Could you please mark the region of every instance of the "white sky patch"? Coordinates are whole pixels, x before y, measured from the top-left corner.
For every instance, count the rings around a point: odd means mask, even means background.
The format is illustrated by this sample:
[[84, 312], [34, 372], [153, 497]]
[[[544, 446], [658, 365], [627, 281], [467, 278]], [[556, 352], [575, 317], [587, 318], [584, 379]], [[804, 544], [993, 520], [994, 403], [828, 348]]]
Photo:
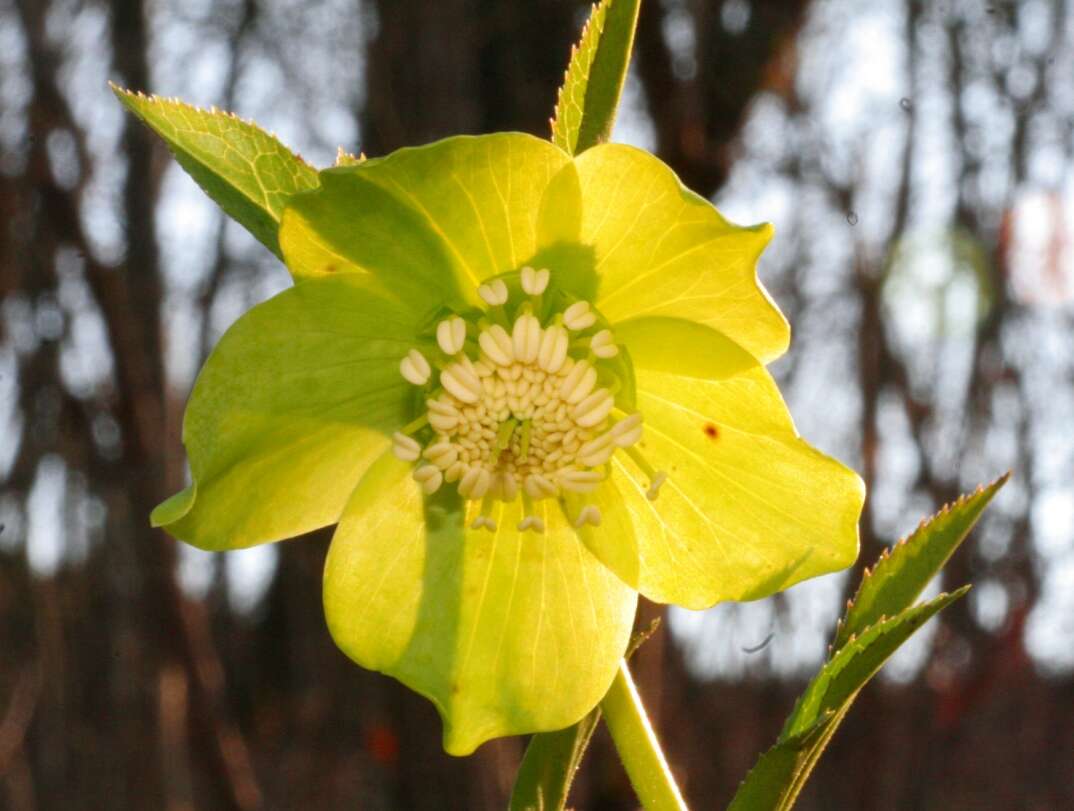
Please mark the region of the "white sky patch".
[[837, 608], [846, 579], [845, 574], [836, 573], [798, 584], [777, 597], [746, 603], [725, 603], [704, 611], [693, 611], [675, 607], [669, 611], [669, 624], [672, 634], [686, 642], [684, 653], [692, 673], [705, 680], [736, 681], [748, 676], [772, 674], [787, 680], [809, 676], [824, 657], [838, 615]]
[[987, 579], [975, 584], [968, 597], [973, 615], [978, 624], [986, 630], [994, 632], [1000, 629], [1007, 617], [1010, 602], [1007, 590], [1001, 583], [993, 579]]
[[1012, 292], [1021, 303], [1042, 308], [1071, 309], [1074, 302], [1074, 198], [1068, 187], [1067, 192], [1036, 190], [1024, 192], [1015, 204], [1013, 215], [1013, 237], [1007, 258], [1009, 264]]
[[248, 614], [254, 611], [264, 597], [275, 575], [278, 566], [279, 556], [277, 548], [272, 543], [250, 548], [224, 553], [224, 564], [227, 582], [229, 606], [239, 614]]
[[1026, 633], [1026, 648], [1042, 672], [1051, 675], [1058, 675], [1074, 669], [1074, 555], [1069, 555], [1052, 563], [1045, 574], [1040, 595], [1027, 620]]
[[[663, 37], [672, 58], [672, 69], [676, 77], [682, 80], [692, 79], [697, 73], [696, 46], [696, 31], [693, 18], [681, 2], [667, 4], [663, 24]], [[725, 7], [729, 4], [725, 2]]]
[[94, 305], [94, 299], [84, 276], [84, 261], [71, 249], [62, 249], [56, 260], [57, 273], [60, 279], [57, 295], [59, 305], [67, 320], [68, 337], [60, 347], [60, 373], [65, 386], [76, 397], [89, 398], [110, 380], [113, 372], [113, 359], [108, 351], [107, 325]]
[[201, 310], [191, 297], [180, 294], [166, 294], [162, 316], [165, 333], [168, 337], [165, 347], [165, 366], [169, 380], [176, 391], [188, 391], [192, 386], [201, 364], [201, 349], [199, 345], [203, 318], [208, 317], [208, 313]]
[[647, 105], [642, 88], [633, 68], [630, 68], [624, 88], [612, 135], [612, 141], [632, 145], [648, 151], [654, 150], [656, 146], [656, 133], [647, 110]]
[[1034, 533], [1034, 544], [1038, 553], [1048, 559], [1074, 554], [1074, 487], [1067, 485], [1047, 489], [1036, 498], [1032, 508], [1031, 516]]
[[18, 392], [16, 355], [10, 346], [0, 346], [0, 435], [3, 439], [0, 443], [0, 476], [6, 476], [14, 463], [21, 435], [17, 398]]
[[65, 549], [64, 536], [64, 503], [66, 487], [66, 465], [58, 455], [48, 454], [41, 458], [27, 501], [27, 525], [26, 554], [31, 569], [38, 577], [49, 577], [55, 574], [63, 561]]
[[[938, 629], [937, 617], [934, 617], [914, 633], [895, 653], [881, 671], [881, 677], [894, 683], [907, 683], [914, 680], [928, 660], [932, 650], [935, 636]], [[941, 580], [939, 576], [931, 580], [918, 601], [923, 602], [938, 596], [941, 590]]]
[[180, 586], [184, 593], [193, 599], [201, 600], [207, 596], [215, 576], [219, 562], [217, 553], [205, 551], [183, 543], [177, 545], [178, 557], [177, 577]]
[[156, 211], [156, 227], [160, 244], [160, 256], [165, 276], [170, 286], [183, 290], [193, 290], [208, 272], [208, 264], [213, 258], [216, 230], [220, 216], [213, 205], [193, 180], [176, 164], [172, 162], [165, 174], [161, 196]]

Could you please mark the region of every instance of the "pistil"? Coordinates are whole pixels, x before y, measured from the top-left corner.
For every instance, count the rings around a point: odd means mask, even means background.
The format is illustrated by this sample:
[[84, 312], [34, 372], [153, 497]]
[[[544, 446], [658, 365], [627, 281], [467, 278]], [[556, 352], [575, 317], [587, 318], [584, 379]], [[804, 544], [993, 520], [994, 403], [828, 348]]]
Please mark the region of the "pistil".
[[518, 423], [517, 419], [511, 418], [501, 424], [498, 431], [496, 446], [499, 451], [506, 449], [509, 445]]

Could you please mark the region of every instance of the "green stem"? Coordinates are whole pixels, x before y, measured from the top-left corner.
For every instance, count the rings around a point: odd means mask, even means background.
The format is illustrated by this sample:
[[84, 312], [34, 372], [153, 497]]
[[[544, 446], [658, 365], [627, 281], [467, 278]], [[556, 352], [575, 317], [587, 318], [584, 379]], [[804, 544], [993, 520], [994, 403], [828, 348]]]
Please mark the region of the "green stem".
[[607, 725], [626, 771], [638, 797], [646, 811], [685, 811], [687, 807], [675, 782], [640, 699], [625, 661], [623, 661], [610, 688], [601, 705]]

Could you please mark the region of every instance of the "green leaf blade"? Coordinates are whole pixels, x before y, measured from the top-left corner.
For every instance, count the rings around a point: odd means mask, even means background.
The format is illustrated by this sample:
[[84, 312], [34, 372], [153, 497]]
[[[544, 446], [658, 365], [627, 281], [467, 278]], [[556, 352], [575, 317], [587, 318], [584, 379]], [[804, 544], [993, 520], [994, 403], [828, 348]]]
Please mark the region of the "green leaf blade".
[[783, 811], [790, 808], [824, 749], [843, 717], [845, 712], [838, 715], [825, 718], [800, 735], [781, 740], [763, 753], [740, 786], [727, 811]]
[[892, 618], [880, 621], [864, 630], [860, 635], [849, 640], [846, 645], [834, 654], [808, 686], [785, 725], [781, 738], [801, 735], [829, 712], [837, 712], [852, 701], [859, 691], [879, 670], [898, 647], [935, 615], [969, 591], [968, 585], [953, 592], [941, 594], [932, 600], [905, 610]]
[[319, 182], [316, 170], [290, 151], [276, 138], [255, 125], [232, 114], [216, 110], [204, 110], [173, 100], [130, 92], [112, 84], [112, 90], [123, 105], [163, 139], [181, 166], [220, 207], [277, 256], [282, 258], [277, 236], [280, 218], [287, 201], [295, 194], [317, 188]]
[[785, 811], [792, 808], [811, 771], [859, 692], [899, 647], [936, 614], [968, 592], [968, 585], [918, 605], [913, 603], [969, 533], [992, 498], [1009, 478], [1008, 474], [945, 507], [892, 549], [885, 552], [871, 571], [867, 570], [855, 597], [841, 621], [827, 661], [798, 700], [774, 746], [765, 752], [740, 786], [729, 808], [733, 811]]
[[861, 633], [884, 616], [892, 616], [911, 606], [930, 581], [940, 570], [972, 529], [993, 497], [1009, 478], [1008, 473], [971, 494], [962, 497], [922, 523], [913, 533], [882, 554], [880, 560], [864, 577], [837, 631], [833, 649], [838, 651], [852, 637]]
[[570, 154], [578, 154], [609, 139], [627, 72], [640, 8], [640, 0], [602, 0], [593, 9], [579, 42], [572, 50], [572, 57], [559, 93], [552, 128], [552, 141]]
[[896, 616], [876, 623], [851, 640], [828, 661], [810, 683], [787, 720], [776, 744], [763, 754], [741, 785], [729, 807], [730, 811], [783, 811], [791, 808], [817, 761], [860, 691], [899, 647], [936, 614], [965, 594], [969, 585], [954, 592], [942, 594], [930, 601], [905, 610]]

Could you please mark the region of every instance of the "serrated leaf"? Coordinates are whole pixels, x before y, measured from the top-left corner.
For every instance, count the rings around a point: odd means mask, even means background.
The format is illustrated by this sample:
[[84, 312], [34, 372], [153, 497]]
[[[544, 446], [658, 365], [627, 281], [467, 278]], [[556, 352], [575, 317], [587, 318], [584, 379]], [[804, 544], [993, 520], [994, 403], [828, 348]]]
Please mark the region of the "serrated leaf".
[[845, 710], [837, 715], [833, 714], [818, 722], [802, 734], [779, 741], [761, 756], [740, 786], [729, 807], [729, 811], [764, 811], [790, 808], [821, 753], [845, 714]]
[[859, 636], [852, 638], [832, 656], [810, 683], [786, 723], [781, 737], [799, 735], [818, 721], [827, 711], [837, 711], [845, 703], [852, 701], [859, 690], [880, 668], [901, 644], [938, 612], [965, 594], [970, 589], [968, 585], [950, 593], [944, 593], [925, 603], [906, 609], [890, 619], [884, 619], [865, 629]]
[[786, 811], [792, 807], [817, 760], [863, 686], [868, 682], [901, 644], [941, 610], [969, 591], [969, 585], [917, 606], [911, 605], [968, 534], [993, 496], [1006, 481], [1009, 474], [943, 508], [935, 517], [923, 522], [913, 534], [882, 555], [880, 561], [866, 574], [837, 632], [830, 659], [809, 684], [788, 718], [775, 746], [763, 754], [740, 787], [729, 808], [733, 811]]
[[164, 140], [180, 164], [223, 211], [242, 225], [275, 254], [282, 258], [277, 236], [280, 217], [287, 202], [294, 194], [316, 188], [320, 184], [316, 170], [290, 151], [275, 137], [254, 124], [227, 112], [201, 109], [173, 100], [130, 92], [112, 84], [112, 90], [124, 105]]
[[896, 616], [876, 623], [851, 640], [828, 661], [810, 683], [788, 718], [776, 744], [763, 755], [741, 785], [730, 806], [731, 811], [785, 811], [792, 806], [813, 767], [861, 689], [879, 670], [896, 649], [938, 612], [965, 594], [969, 585], [958, 590], [905, 610]]
[[846, 615], [838, 627], [833, 649], [838, 650], [853, 636], [860, 633], [883, 616], [893, 616], [913, 604], [929, 582], [940, 570], [971, 530], [995, 494], [1010, 478], [1008, 474], [944, 507], [936, 515], [922, 522], [914, 532], [883, 553], [875, 566], [867, 572], [850, 604]]
[[341, 146], [337, 150], [337, 154], [335, 164], [336, 167], [357, 165], [362, 163], [367, 159], [363, 152], [356, 155], [349, 153]]
[[629, 63], [641, 0], [602, 0], [595, 5], [578, 44], [573, 48], [570, 63], [558, 96], [552, 127], [552, 141], [570, 154], [578, 154], [610, 137]]

